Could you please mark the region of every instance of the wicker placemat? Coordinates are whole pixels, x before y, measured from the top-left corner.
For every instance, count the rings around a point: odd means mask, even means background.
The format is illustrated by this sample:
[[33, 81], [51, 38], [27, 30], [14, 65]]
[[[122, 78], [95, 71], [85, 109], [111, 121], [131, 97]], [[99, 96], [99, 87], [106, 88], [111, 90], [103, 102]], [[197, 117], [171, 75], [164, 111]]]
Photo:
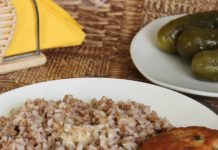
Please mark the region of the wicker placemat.
[[35, 68], [29, 69], [11, 73], [4, 75], [0, 75], [0, 92], [4, 92], [18, 87], [30, 84], [35, 83], [51, 80], [80, 77], [113, 77], [122, 78], [126, 77], [127, 78], [134, 79], [135, 75], [131, 74], [131, 70], [136, 70], [134, 66], [131, 61], [128, 51], [121, 53], [114, 51], [106, 50], [101, 48], [85, 47], [73, 47], [69, 48], [62, 48], [49, 51], [45, 53], [48, 59], [48, 61], [46, 65]]

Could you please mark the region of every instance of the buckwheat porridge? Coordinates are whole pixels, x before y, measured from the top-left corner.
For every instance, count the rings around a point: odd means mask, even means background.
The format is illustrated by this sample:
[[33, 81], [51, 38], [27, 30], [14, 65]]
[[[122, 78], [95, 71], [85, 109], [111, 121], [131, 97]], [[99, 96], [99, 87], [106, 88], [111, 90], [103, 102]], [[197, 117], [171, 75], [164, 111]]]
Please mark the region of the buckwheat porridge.
[[12, 110], [9, 117], [0, 116], [0, 149], [21, 150], [25, 149], [30, 150], [34, 149], [41, 150], [62, 150], [66, 149], [71, 150], [109, 150], [135, 150], [139, 149], [143, 142], [150, 137], [170, 129], [172, 126], [166, 118], [159, 117], [155, 111], [151, 111], [149, 106], [132, 101], [124, 101], [116, 102], [104, 96], [100, 100], [94, 99], [88, 102], [77, 99], [70, 95], [66, 95], [62, 100], [56, 101], [40, 99], [36, 99], [32, 101], [27, 101], [22, 107]]

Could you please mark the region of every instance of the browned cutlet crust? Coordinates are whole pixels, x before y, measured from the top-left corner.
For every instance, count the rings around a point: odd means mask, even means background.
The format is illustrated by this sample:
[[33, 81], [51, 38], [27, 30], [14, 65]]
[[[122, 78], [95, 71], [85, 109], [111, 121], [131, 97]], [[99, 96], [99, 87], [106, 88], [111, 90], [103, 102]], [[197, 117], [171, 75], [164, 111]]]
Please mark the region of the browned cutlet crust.
[[215, 130], [203, 127], [191, 126], [193, 127], [178, 128], [174, 128], [169, 131], [152, 138], [145, 142], [142, 147], [141, 150], [218, 150], [218, 130]]

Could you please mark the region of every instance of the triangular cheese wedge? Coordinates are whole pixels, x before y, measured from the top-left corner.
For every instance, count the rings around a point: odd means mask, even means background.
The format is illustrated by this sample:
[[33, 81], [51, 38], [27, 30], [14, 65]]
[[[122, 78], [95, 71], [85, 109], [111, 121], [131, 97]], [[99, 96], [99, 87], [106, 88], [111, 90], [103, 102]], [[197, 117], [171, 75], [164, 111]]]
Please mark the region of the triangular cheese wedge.
[[[56, 4], [51, 0], [37, 0], [40, 16], [40, 45], [41, 49], [45, 49], [52, 48], [79, 45], [81, 44], [85, 37], [84, 33], [81, 29], [82, 27], [64, 10]], [[16, 10], [16, 25], [14, 33], [11, 41], [8, 48], [3, 56], [8, 56], [20, 54], [30, 52], [36, 50], [36, 14], [34, 6], [33, 0], [11, 0], [12, 3]]]

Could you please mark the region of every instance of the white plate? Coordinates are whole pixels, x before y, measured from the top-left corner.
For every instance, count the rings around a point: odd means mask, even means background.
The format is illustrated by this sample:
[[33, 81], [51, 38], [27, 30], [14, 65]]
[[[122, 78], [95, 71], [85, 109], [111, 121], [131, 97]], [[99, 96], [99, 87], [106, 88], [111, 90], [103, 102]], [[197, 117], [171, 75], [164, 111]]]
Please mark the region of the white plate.
[[7, 115], [12, 108], [15, 108], [21, 105], [29, 98], [33, 99], [36, 98], [44, 98], [48, 100], [52, 99], [54, 100], [61, 99], [66, 94], [72, 94], [76, 97], [81, 99], [88, 100], [95, 97], [98, 98], [105, 96], [109, 97], [115, 100], [124, 100], [131, 99], [150, 106], [153, 110], [157, 111], [159, 115], [163, 117], [167, 117], [175, 126], [189, 126], [193, 125], [204, 126], [212, 128], [218, 129], [218, 118], [216, 114], [204, 106], [194, 100], [176, 92], [160, 87], [154, 85], [133, 81], [117, 79], [93, 78], [81, 78], [77, 79], [69, 79], [46, 82], [32, 85], [13, 90], [4, 94], [0, 95], [0, 115]]
[[156, 37], [157, 33], [161, 27], [171, 20], [179, 17], [182, 15], [177, 15], [175, 16], [163, 17], [152, 22], [143, 28], [134, 38], [131, 45], [131, 56], [134, 63], [137, 68], [146, 78], [155, 83], [162, 86], [179, 91], [192, 94], [214, 97], [218, 97], [218, 83], [212, 82], [203, 81], [195, 79], [192, 75], [190, 64], [178, 56], [167, 54], [159, 50], [156, 43]]

